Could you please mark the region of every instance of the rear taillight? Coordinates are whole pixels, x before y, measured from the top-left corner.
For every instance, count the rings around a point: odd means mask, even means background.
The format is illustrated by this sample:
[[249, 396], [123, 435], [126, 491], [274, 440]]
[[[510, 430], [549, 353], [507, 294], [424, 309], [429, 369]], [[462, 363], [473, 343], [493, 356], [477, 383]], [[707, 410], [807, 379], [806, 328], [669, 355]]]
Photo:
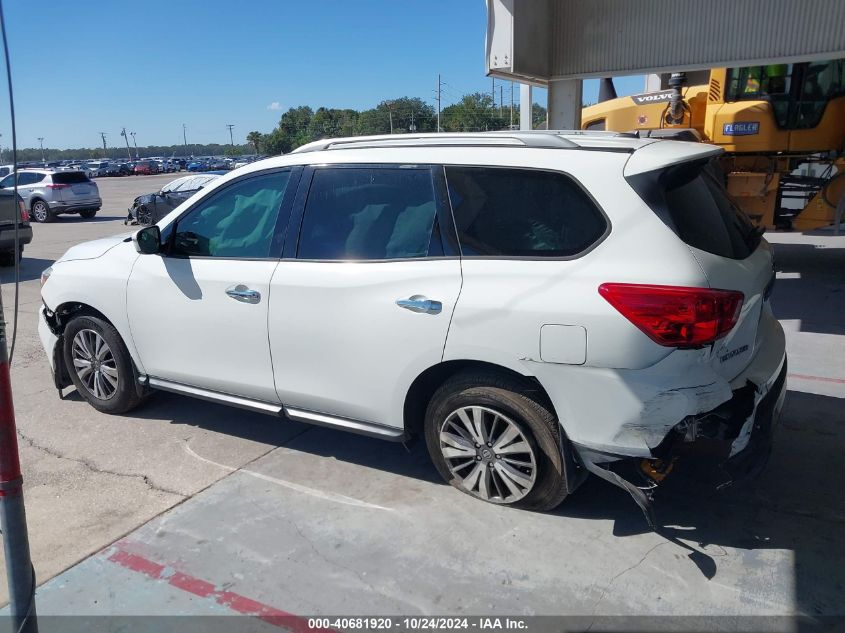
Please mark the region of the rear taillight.
[[23, 201], [19, 200], [18, 202], [20, 214], [21, 222], [27, 222], [31, 219]]
[[55, 183], [50, 183], [52, 184], [47, 184], [46, 187], [52, 189], [64, 189], [69, 187], [70, 185], [69, 184]]
[[661, 345], [683, 348], [692, 348], [705, 346], [724, 336], [736, 325], [745, 296], [741, 292], [703, 288], [615, 283], [604, 283], [599, 288], [599, 293], [624, 316], [653, 340]]

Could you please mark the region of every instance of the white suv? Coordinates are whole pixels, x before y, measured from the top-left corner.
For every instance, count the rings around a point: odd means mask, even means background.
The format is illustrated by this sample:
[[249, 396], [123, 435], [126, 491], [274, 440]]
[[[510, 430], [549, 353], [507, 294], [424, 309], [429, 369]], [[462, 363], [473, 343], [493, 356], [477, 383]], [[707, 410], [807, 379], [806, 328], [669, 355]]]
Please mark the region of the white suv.
[[552, 509], [592, 471], [626, 489], [648, 511], [646, 490], [662, 480], [674, 464], [703, 454], [730, 479], [758, 468], [769, 454], [773, 424], [782, 403], [786, 370], [784, 336], [767, 300], [774, 277], [770, 247], [729, 201], [710, 160], [722, 150], [711, 145], [600, 134], [542, 132], [373, 137], [319, 141], [290, 154], [257, 162], [220, 178], [152, 226], [129, 235], [74, 246], [43, 275], [40, 333], [59, 388], [72, 384], [99, 411], [118, 413], [135, 408], [149, 392], [161, 389], [390, 440], [422, 434], [439, 473], [459, 489], [487, 501], [535, 509]]

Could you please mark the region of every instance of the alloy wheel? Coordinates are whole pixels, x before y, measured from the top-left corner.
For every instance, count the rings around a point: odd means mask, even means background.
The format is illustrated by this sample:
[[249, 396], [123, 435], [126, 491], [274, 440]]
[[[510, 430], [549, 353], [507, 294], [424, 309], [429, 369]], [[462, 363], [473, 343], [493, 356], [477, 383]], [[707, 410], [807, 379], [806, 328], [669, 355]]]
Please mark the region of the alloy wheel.
[[48, 215], [49, 211], [47, 206], [44, 202], [40, 201], [36, 201], [32, 207], [32, 211], [35, 218], [38, 222], [44, 222]]
[[534, 450], [520, 427], [510, 418], [495, 410], [479, 406], [467, 406], [459, 409], [447, 416], [441, 427], [439, 435], [440, 450], [454, 478], [465, 491], [486, 501], [505, 504], [515, 502], [526, 496], [533, 489], [537, 474], [537, 461]]
[[95, 397], [102, 400], [109, 400], [116, 394], [119, 380], [119, 374], [114, 356], [109, 346], [100, 333], [90, 329], [82, 329], [74, 337], [71, 352], [75, 372], [86, 389]]

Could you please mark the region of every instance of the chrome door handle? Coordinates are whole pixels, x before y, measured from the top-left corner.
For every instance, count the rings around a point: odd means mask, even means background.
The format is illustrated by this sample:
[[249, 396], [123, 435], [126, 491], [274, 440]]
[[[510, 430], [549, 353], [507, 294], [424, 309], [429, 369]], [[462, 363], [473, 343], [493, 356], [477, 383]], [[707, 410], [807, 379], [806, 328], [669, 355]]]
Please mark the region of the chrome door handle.
[[225, 291], [228, 296], [238, 301], [251, 304], [256, 304], [260, 302], [261, 296], [259, 292], [250, 289], [246, 285], [239, 284], [229, 288]]
[[442, 303], [438, 301], [428, 299], [421, 295], [414, 295], [407, 299], [400, 299], [396, 301], [396, 305], [402, 308], [418, 313], [439, 314], [442, 310]]

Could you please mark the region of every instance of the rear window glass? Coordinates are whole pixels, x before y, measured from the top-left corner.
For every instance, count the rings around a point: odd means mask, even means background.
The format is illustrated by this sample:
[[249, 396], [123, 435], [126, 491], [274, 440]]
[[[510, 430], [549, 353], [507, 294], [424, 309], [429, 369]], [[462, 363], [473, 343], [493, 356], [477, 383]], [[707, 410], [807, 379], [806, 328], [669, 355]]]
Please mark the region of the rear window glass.
[[535, 170], [488, 167], [446, 166], [449, 193], [463, 256], [558, 257], [574, 256], [590, 247], [604, 235], [608, 227], [605, 218], [596, 205], [574, 180], [561, 173]]
[[83, 172], [60, 172], [52, 174], [52, 181], [57, 184], [75, 184], [89, 182], [88, 176]]
[[663, 172], [657, 181], [658, 204], [661, 197], [670, 225], [681, 239], [690, 246], [720, 256], [735, 259], [745, 259], [756, 249], [760, 241], [760, 234], [747, 217], [732, 201], [726, 191], [719, 171], [715, 164], [698, 162], [679, 165]]
[[303, 218], [297, 257], [301, 259], [330, 260], [372, 260], [418, 258], [428, 256], [437, 211], [431, 174], [428, 169], [393, 168], [320, 168], [314, 174]]

